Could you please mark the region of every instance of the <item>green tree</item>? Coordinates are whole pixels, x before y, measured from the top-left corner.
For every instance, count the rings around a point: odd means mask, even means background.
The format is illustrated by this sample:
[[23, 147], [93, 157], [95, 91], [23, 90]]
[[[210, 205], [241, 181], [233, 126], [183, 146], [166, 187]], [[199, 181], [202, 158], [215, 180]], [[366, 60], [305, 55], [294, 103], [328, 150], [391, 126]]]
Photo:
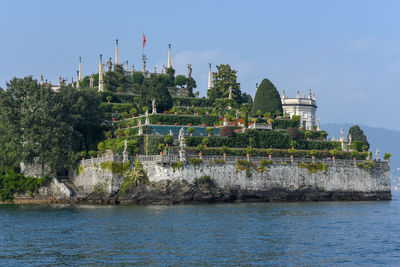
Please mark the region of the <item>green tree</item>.
[[[82, 88], [77, 90], [69, 86], [62, 86], [57, 93], [48, 86], [41, 86], [29, 76], [22, 79], [13, 78], [7, 85], [7, 91], [3, 92], [0, 102], [2, 121], [7, 128], [6, 137], [10, 142], [10, 146], [15, 146], [16, 151], [21, 151], [21, 160], [31, 164], [36, 159], [42, 166], [47, 165], [55, 173], [60, 169], [73, 167], [76, 161], [76, 155], [78, 151], [96, 149], [98, 141], [102, 138], [100, 125], [104, 116], [98, 107], [100, 103], [100, 97], [95, 90]], [[18, 115], [18, 120], [12, 117]]]
[[165, 80], [159, 75], [151, 74], [150, 78], [145, 78], [143, 85], [141, 88], [139, 101], [141, 106], [152, 106], [152, 99], [156, 99], [156, 104], [157, 112], [161, 113], [165, 110], [170, 110], [173, 105], [172, 99], [167, 87]]
[[193, 93], [193, 89], [197, 88], [197, 85], [195, 80], [191, 77], [187, 78], [187, 86], [186, 86], [188, 93], [188, 97], [194, 97], [195, 95]]
[[132, 73], [131, 78], [132, 83], [135, 84], [141, 85], [144, 79], [144, 77], [142, 72], [136, 72], [136, 71]]
[[363, 131], [358, 125], [353, 125], [355, 126], [350, 127], [348, 134], [348, 139], [350, 134], [351, 135], [352, 141], [361, 141], [363, 145], [367, 146], [367, 149], [369, 149], [370, 145], [367, 140], [367, 138]]
[[186, 76], [182, 75], [179, 75], [175, 77], [174, 82], [176, 86], [178, 86], [182, 87], [187, 84], [187, 80]]
[[213, 86], [208, 92], [208, 97], [212, 99], [223, 98], [229, 98], [229, 88], [232, 87], [232, 98], [238, 103], [243, 103], [243, 97], [240, 88], [240, 83], [237, 82], [237, 71], [232, 69], [229, 64], [223, 65], [225, 64], [221, 64], [216, 66], [218, 71], [213, 73]]
[[125, 75], [125, 72], [122, 66], [118, 64], [114, 66], [114, 70], [106, 72], [104, 79], [105, 88], [108, 90], [113, 92], [120, 91], [124, 92], [128, 90], [130, 84], [128, 79]]
[[166, 70], [166, 74], [170, 76], [173, 82], [175, 77], [174, 74], [175, 76], [175, 70], [171, 67], [172, 68], [167, 68]]
[[254, 101], [252, 109], [252, 113], [255, 114], [259, 109], [263, 115], [265, 112], [275, 113], [277, 110], [281, 116], [283, 112], [280, 96], [275, 86], [267, 79], [263, 79], [257, 90]]

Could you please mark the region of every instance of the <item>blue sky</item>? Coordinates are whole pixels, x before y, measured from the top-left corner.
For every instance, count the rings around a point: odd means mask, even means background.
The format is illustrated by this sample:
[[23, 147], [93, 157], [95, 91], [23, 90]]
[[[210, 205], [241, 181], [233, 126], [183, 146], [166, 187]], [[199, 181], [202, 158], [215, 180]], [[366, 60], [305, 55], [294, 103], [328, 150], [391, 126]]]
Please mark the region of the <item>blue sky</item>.
[[20, 77], [31, 75], [38, 79], [41, 73], [55, 84], [58, 76], [75, 77], [78, 66], [78, 57], [83, 56], [83, 74], [95, 73], [99, 54], [114, 58], [114, 44], [117, 37], [120, 41], [120, 61], [127, 60], [138, 68], [141, 64], [141, 52], [142, 32], [146, 34], [147, 42], [145, 53], [148, 58], [148, 68], [152, 70], [155, 65], [159, 68], [167, 63], [168, 43], [172, 44], [173, 54], [172, 63], [177, 72], [186, 74], [186, 64], [191, 63], [201, 96], [206, 94], [208, 64], [229, 64], [238, 71], [238, 78], [243, 91], [255, 95], [255, 83], [267, 78], [273, 82], [280, 92], [284, 89], [289, 96], [295, 96], [298, 89], [302, 95], [310, 89], [316, 93], [318, 106], [317, 115], [323, 123], [357, 123], [386, 128], [400, 130], [399, 108], [400, 94], [400, 21], [399, 17], [400, 1], [322, 1], [111, 1], [14, 1], [1, 1], [0, 18], [0, 87], [5, 88], [5, 82], [15, 76]]

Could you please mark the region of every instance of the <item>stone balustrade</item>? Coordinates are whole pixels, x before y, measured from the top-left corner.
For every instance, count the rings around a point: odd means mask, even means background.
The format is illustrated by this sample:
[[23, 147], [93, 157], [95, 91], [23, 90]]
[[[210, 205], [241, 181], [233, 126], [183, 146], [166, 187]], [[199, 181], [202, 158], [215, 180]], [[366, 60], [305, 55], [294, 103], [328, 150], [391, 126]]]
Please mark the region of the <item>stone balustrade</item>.
[[[360, 160], [338, 159], [334, 160], [327, 158], [323, 159], [301, 158], [271, 157], [273, 158], [263, 157], [256, 157], [234, 156], [206, 155], [201, 156], [197, 155], [187, 155], [184, 160], [180, 159], [180, 156], [175, 154], [169, 155], [149, 155], [129, 156], [129, 162], [134, 163], [137, 159], [143, 163], [163, 163], [167, 164], [179, 162], [179, 161], [189, 163], [189, 159], [192, 158], [201, 159], [204, 163], [215, 162], [215, 160], [222, 160], [228, 163], [235, 163], [239, 160], [247, 160], [254, 163], [259, 163], [262, 159], [267, 160], [271, 160], [271, 164], [278, 165], [297, 164], [295, 165], [301, 164], [314, 163], [325, 164], [328, 166], [340, 166], [347, 167], [356, 166], [365, 162], [364, 160]], [[105, 162], [112, 161], [119, 162], [123, 162], [123, 156], [112, 156], [110, 157], [104, 157], [81, 160], [80, 164], [83, 166], [91, 166]], [[385, 161], [375, 161], [375, 164], [382, 168], [389, 168], [389, 163]]]

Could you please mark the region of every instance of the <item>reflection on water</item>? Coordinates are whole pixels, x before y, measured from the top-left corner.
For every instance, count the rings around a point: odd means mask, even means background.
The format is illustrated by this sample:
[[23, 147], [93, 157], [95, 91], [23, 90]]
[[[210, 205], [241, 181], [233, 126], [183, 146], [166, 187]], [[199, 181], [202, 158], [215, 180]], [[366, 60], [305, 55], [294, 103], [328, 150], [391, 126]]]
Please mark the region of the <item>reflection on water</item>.
[[394, 195], [394, 200], [389, 202], [328, 202], [221, 204], [202, 205], [148, 206], [38, 205], [8, 205], [0, 206], [0, 265], [11, 266], [30, 264], [39, 266], [59, 264], [72, 265], [119, 265], [130, 264], [171, 265], [175, 264], [188, 265], [229, 265], [233, 264], [250, 265], [335, 265], [339, 264], [388, 265], [399, 265], [400, 245], [400, 220], [399, 195]]

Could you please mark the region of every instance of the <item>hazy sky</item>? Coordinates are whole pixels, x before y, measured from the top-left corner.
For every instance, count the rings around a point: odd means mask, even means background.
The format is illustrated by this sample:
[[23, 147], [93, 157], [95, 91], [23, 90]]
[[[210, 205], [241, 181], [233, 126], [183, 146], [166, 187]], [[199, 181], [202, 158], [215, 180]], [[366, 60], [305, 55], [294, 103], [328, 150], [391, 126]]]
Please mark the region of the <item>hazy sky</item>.
[[172, 63], [177, 72], [187, 74], [186, 64], [191, 63], [201, 96], [206, 94], [208, 64], [229, 64], [238, 71], [238, 78], [243, 91], [255, 94], [255, 84], [265, 78], [271, 79], [280, 92], [285, 89], [288, 96], [295, 96], [298, 89], [302, 95], [310, 89], [316, 93], [318, 106], [317, 115], [323, 123], [358, 123], [400, 130], [399, 108], [400, 94], [400, 1], [348, 1], [264, 1], [87, 1], [33, 1], [1, 0], [0, 5], [0, 87], [5, 88], [5, 82], [15, 76], [20, 77], [31, 75], [38, 79], [41, 73], [49, 80], [56, 84], [58, 76], [75, 77], [78, 66], [78, 57], [82, 55], [84, 76], [96, 71], [100, 52], [105, 58], [114, 57], [114, 44], [117, 37], [120, 41], [120, 61], [127, 60], [136, 67], [141, 67], [142, 32], [146, 34], [147, 42], [145, 53], [148, 58], [148, 69], [152, 70], [155, 65], [159, 68], [167, 63], [168, 43], [172, 44], [173, 54]]

